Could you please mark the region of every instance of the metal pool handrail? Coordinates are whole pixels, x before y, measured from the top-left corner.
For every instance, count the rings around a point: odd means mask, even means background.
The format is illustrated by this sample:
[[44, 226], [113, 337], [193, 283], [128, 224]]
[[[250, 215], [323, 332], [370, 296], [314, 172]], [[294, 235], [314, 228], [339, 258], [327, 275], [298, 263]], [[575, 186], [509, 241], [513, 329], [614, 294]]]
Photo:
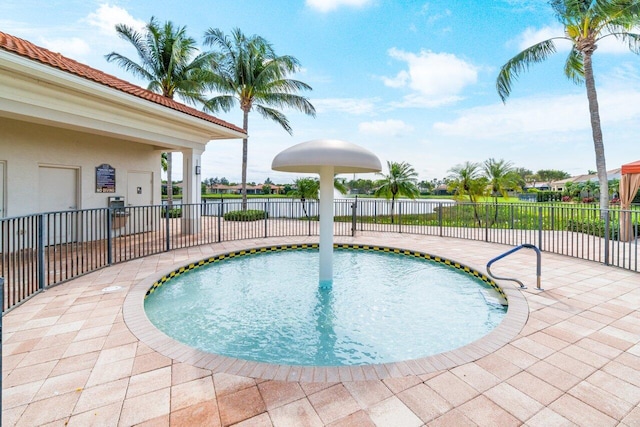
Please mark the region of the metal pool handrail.
[[543, 290], [541, 287], [541, 252], [539, 248], [534, 245], [530, 244], [522, 244], [492, 259], [488, 262], [486, 267], [488, 275], [494, 279], [512, 281], [517, 282], [520, 286], [521, 289], [526, 289], [526, 286], [519, 280], [514, 278], [510, 278], [498, 277], [491, 273], [490, 268], [493, 263], [521, 249], [526, 248], [535, 250], [537, 257], [537, 266], [536, 270], [537, 280], [537, 290]]

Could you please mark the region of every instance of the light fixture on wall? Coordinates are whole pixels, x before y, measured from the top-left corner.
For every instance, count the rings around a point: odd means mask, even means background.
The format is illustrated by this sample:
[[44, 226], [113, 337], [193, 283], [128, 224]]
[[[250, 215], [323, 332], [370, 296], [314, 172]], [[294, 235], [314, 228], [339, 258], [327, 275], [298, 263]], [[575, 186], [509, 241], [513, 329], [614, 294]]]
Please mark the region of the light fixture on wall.
[[197, 165], [195, 167], [195, 175], [200, 175], [201, 173], [201, 166]]

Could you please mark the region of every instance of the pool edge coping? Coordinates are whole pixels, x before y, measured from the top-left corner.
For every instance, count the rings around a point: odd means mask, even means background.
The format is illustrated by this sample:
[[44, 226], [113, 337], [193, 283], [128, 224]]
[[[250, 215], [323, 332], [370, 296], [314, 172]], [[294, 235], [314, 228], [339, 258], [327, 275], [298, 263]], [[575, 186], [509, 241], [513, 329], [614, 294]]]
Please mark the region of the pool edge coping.
[[[306, 242], [288, 242], [277, 245], [255, 245], [253, 241], [247, 241], [245, 249], [233, 249], [221, 248], [209, 256], [190, 259], [177, 263], [142, 280], [133, 286], [126, 297], [123, 306], [123, 315], [125, 323], [131, 331], [140, 341], [159, 353], [174, 360], [218, 373], [224, 373], [257, 379], [299, 382], [324, 382], [381, 380], [389, 378], [399, 378], [412, 375], [424, 375], [456, 367], [479, 359], [490, 354], [512, 341], [524, 327], [530, 311], [525, 297], [519, 289], [501, 286], [499, 282], [494, 281], [506, 294], [509, 308], [502, 322], [490, 332], [477, 340], [456, 349], [422, 358], [381, 364], [332, 367], [321, 367], [273, 364], [249, 361], [210, 353], [190, 347], [171, 338], [155, 327], [147, 317], [144, 308], [144, 300], [147, 293], [158, 281], [183, 267], [199, 263], [202, 259], [213, 258], [231, 252], [248, 251], [265, 247], [298, 245], [308, 247], [314, 243]], [[353, 246], [367, 246], [388, 248], [392, 250], [427, 253], [419, 249], [398, 248], [387, 245], [353, 242], [347, 244]], [[480, 273], [476, 267], [449, 260], [470, 268]]]

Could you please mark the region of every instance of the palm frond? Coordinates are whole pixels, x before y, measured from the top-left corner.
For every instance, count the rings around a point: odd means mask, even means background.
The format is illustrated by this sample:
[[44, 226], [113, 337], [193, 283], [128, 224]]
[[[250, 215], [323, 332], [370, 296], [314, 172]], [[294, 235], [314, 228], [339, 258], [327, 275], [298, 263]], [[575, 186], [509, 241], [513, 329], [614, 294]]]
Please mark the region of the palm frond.
[[528, 70], [531, 65], [546, 60], [552, 54], [556, 52], [556, 48], [554, 42], [554, 38], [536, 44], [522, 51], [505, 63], [500, 70], [496, 83], [496, 87], [499, 95], [504, 103], [511, 92], [512, 84], [519, 76], [523, 72]]
[[565, 63], [564, 71], [567, 78], [576, 84], [582, 84], [584, 81], [584, 76], [583, 57], [581, 53], [576, 49], [572, 48], [569, 54]]
[[292, 129], [288, 120], [284, 114], [277, 110], [257, 104], [255, 106], [256, 111], [263, 117], [271, 120], [279, 124], [291, 135], [293, 134]]

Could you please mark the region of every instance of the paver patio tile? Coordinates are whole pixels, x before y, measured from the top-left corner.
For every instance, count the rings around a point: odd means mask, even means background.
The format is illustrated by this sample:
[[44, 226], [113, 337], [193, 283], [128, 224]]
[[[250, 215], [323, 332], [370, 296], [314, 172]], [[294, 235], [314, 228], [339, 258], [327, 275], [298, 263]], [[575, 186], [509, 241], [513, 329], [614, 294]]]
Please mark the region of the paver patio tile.
[[563, 391], [567, 391], [581, 381], [581, 379], [570, 373], [544, 361], [542, 361], [530, 367], [527, 371], [533, 375]]
[[544, 405], [548, 405], [564, 393], [559, 389], [527, 372], [523, 372], [507, 380], [506, 382], [525, 394], [531, 397]]
[[319, 427], [324, 425], [310, 403], [307, 399], [301, 399], [269, 411], [269, 415], [274, 427]]
[[[72, 415], [68, 422], [69, 427], [103, 426], [117, 426], [122, 407], [122, 401], [103, 406], [94, 408], [90, 410]], [[124, 394], [121, 398], [124, 399]]]
[[26, 404], [24, 405], [15, 407], [7, 409], [3, 407], [2, 416], [2, 420], [5, 425], [12, 426], [16, 425], [20, 417], [23, 413], [27, 406]]
[[640, 404], [640, 387], [634, 385], [608, 373], [603, 371], [597, 371], [586, 380], [590, 384], [591, 384], [616, 396], [634, 405]]
[[513, 376], [522, 371], [522, 369], [509, 361], [493, 353], [475, 361], [474, 363], [499, 379], [504, 380]]
[[30, 340], [14, 342], [10, 344], [3, 344], [2, 350], [5, 357], [10, 355], [14, 355], [28, 352], [32, 350], [41, 340], [41, 338], [35, 338]]
[[202, 402], [176, 410], [172, 410], [170, 417], [170, 425], [175, 426], [198, 426], [217, 427], [221, 426], [220, 418], [217, 405], [215, 400], [207, 400], [209, 401]]
[[229, 394], [218, 396], [218, 405], [221, 421], [223, 426], [228, 426], [255, 416], [266, 411], [266, 407], [256, 385]]
[[135, 358], [132, 373], [132, 375], [135, 375], [153, 370], [165, 367], [171, 366], [172, 360], [165, 356], [156, 352], [140, 355], [136, 355]]
[[449, 371], [478, 391], [482, 392], [494, 386], [500, 382], [500, 379], [490, 373], [475, 363], [467, 363], [469, 364], [462, 365], [452, 369]]
[[581, 382], [569, 391], [569, 394], [605, 414], [616, 420], [622, 419], [635, 405], [632, 404], [587, 382]]
[[175, 385], [201, 378], [207, 376], [212, 376], [211, 371], [203, 369], [184, 363], [176, 363], [174, 362], [171, 366], [171, 373], [172, 385]]
[[383, 380], [383, 382], [392, 393], [396, 394], [402, 391], [412, 387], [424, 381], [420, 377], [414, 376], [404, 376], [406, 377], [395, 378], [391, 378]]
[[96, 366], [93, 370], [85, 387], [91, 387], [96, 385], [113, 381], [130, 376], [131, 375], [134, 359], [132, 358], [114, 362], [101, 366]]
[[[171, 410], [176, 411], [188, 407], [201, 404], [208, 401], [215, 399], [215, 395], [212, 377], [208, 376], [177, 385], [171, 387]], [[170, 368], [162, 368], [166, 370]]]
[[603, 367], [602, 370], [618, 378], [628, 382], [640, 388], [640, 370], [629, 367], [616, 361], [612, 361]]
[[468, 418], [480, 426], [498, 426], [502, 427], [511, 426], [518, 426], [522, 423], [517, 419], [485, 396], [481, 395], [456, 408]]
[[328, 425], [330, 427], [376, 427], [372, 420], [366, 412], [362, 410], [356, 412], [334, 422]]
[[72, 372], [57, 376], [54, 376], [47, 378], [36, 395], [33, 400], [39, 400], [63, 394], [74, 391], [78, 392], [83, 389], [92, 370], [89, 369]]
[[307, 398], [324, 424], [328, 424], [332, 422], [345, 417], [361, 409], [356, 401], [347, 390], [343, 384], [337, 384], [334, 386], [311, 395]]
[[25, 357], [18, 363], [17, 367], [26, 367], [40, 364], [51, 361], [56, 361], [62, 357], [67, 349], [67, 345], [59, 345], [61, 346], [51, 347], [39, 350], [34, 350], [25, 355]]
[[580, 347], [590, 351], [607, 358], [612, 359], [618, 356], [623, 351], [616, 348], [595, 340], [587, 337], [575, 343]]
[[468, 418], [460, 411], [456, 409], [453, 409], [445, 414], [427, 423], [426, 422], [426, 426], [433, 427], [448, 427], [452, 426], [459, 427], [475, 427], [478, 425], [472, 421]]
[[491, 399], [498, 405], [523, 422], [525, 421], [544, 408], [544, 405], [535, 399], [507, 383], [501, 383], [486, 391], [484, 395]]
[[568, 394], [565, 394], [549, 405], [550, 409], [580, 426], [590, 425], [597, 426], [614, 426], [618, 423], [614, 419], [592, 407], [584, 403], [578, 399]]
[[306, 395], [308, 396], [312, 394], [316, 393], [322, 390], [332, 387], [336, 383], [325, 382], [321, 383], [315, 382], [317, 383], [311, 382], [304, 382], [299, 384], [301, 385], [301, 386]]
[[101, 351], [96, 364], [97, 366], [102, 365], [111, 364], [111, 363], [127, 359], [134, 358], [136, 350], [137, 343], [131, 343], [119, 346], [111, 348], [106, 348]]
[[545, 361], [563, 370], [572, 374], [581, 379], [585, 379], [594, 372], [596, 368], [580, 361], [564, 353], [558, 352], [545, 359]]
[[273, 425], [271, 419], [267, 413], [263, 413], [234, 425], [233, 427], [272, 427]]
[[29, 404], [16, 424], [16, 427], [23, 426], [28, 427], [44, 425], [51, 422], [59, 420], [67, 420], [72, 412], [74, 406], [79, 398], [80, 392], [72, 392], [60, 395], [37, 401]]
[[129, 384], [126, 396], [129, 399], [139, 395], [166, 388], [171, 386], [171, 368], [167, 366], [163, 368], [158, 369], [131, 376], [129, 380]]
[[452, 404], [452, 405], [457, 406], [474, 398], [479, 395], [479, 392], [450, 372], [443, 372], [443, 373], [425, 382], [426, 384]]
[[539, 361], [539, 359], [525, 352], [510, 344], [508, 344], [495, 351], [493, 354], [502, 358], [509, 361], [522, 369], [525, 369]]
[[417, 427], [423, 424], [419, 417], [415, 414], [396, 396], [394, 396], [377, 403], [366, 410], [371, 419], [376, 425], [394, 427]]
[[221, 373], [212, 375], [216, 394], [219, 398], [224, 395], [231, 394], [244, 389], [255, 386], [256, 382], [254, 379]]
[[18, 407], [30, 403], [44, 382], [45, 379], [23, 384], [8, 388], [3, 388], [2, 393], [2, 403], [3, 409]]
[[640, 407], [636, 407], [621, 421], [621, 425], [630, 427], [640, 425]]
[[344, 386], [358, 403], [361, 408], [365, 409], [379, 402], [392, 396], [393, 394], [383, 382], [377, 381], [360, 381], [356, 382], [348, 382], [344, 383]]
[[138, 340], [132, 333], [128, 331], [123, 331], [125, 332], [111, 333], [109, 334], [104, 344], [104, 349], [116, 348], [123, 347], [128, 344], [132, 343], [137, 344]]
[[561, 415], [548, 408], [544, 408], [543, 410], [539, 412], [527, 421], [526, 425], [532, 427], [547, 427], [551, 426], [560, 427], [579, 427], [575, 424]]
[[451, 404], [425, 384], [420, 384], [399, 393], [397, 397], [425, 423], [439, 417], [448, 411], [453, 408]]
[[116, 403], [118, 404], [118, 414], [125, 398], [129, 381], [128, 377], [119, 380], [102, 384], [84, 389], [74, 409], [73, 413], [78, 414], [98, 408], [102, 407], [106, 407]]
[[300, 385], [295, 382], [267, 381], [258, 384], [258, 388], [264, 401], [267, 410], [271, 410], [294, 401], [305, 397], [305, 394]]
[[39, 380], [46, 380], [55, 367], [57, 362], [55, 360], [36, 365], [20, 368], [13, 369], [8, 375], [7, 377], [3, 378], [3, 387], [8, 388], [23, 384], [30, 383]]
[[159, 417], [168, 416], [170, 412], [170, 389], [169, 387], [131, 398], [124, 401], [121, 414], [118, 426], [130, 426], [142, 423]]

